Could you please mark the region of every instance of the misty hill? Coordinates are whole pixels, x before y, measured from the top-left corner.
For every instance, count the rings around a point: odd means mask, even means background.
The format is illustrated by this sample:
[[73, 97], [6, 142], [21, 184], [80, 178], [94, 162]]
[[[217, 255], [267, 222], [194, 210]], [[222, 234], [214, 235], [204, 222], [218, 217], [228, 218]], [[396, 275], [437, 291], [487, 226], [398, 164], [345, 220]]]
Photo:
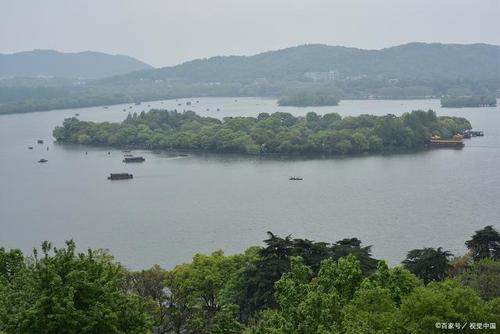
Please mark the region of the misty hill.
[[476, 80], [500, 79], [500, 46], [481, 44], [460, 45], [456, 44], [420, 43], [410, 43], [379, 50], [370, 50], [315, 44], [293, 47], [280, 50], [267, 52], [251, 56], [221, 56], [190, 61], [177, 66], [142, 71], [106, 80], [110, 82], [124, 82], [142, 79], [194, 82], [229, 82], [261, 79], [276, 80], [307, 80], [307, 72], [334, 72], [335, 80], [387, 79], [414, 80], [455, 80], [459, 79]]
[[31, 77], [42, 76], [57, 77], [100, 78], [153, 68], [151, 66], [131, 57], [123, 55], [112, 55], [96, 52], [63, 53], [52, 50], [35, 50], [10, 54], [0, 54], [0, 77]]

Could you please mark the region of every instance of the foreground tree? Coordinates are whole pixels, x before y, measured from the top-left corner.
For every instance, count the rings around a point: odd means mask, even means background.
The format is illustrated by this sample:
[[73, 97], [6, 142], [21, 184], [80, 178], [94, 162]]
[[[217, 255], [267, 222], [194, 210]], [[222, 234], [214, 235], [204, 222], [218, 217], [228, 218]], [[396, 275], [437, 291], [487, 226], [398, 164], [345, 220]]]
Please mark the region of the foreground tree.
[[500, 262], [487, 258], [476, 262], [464, 270], [463, 273], [459, 274], [456, 278], [462, 285], [467, 286], [473, 289], [485, 300], [489, 300], [500, 297]]
[[150, 324], [144, 310], [144, 302], [137, 296], [126, 292], [124, 288], [124, 271], [121, 266], [113, 262], [110, 256], [102, 252], [89, 251], [85, 254], [76, 254], [74, 242], [68, 241], [65, 248], [57, 249], [47, 242], [42, 243], [42, 258], [35, 251], [33, 260], [25, 260], [26, 266], [15, 274], [7, 285], [1, 286], [0, 297], [0, 330], [10, 333], [147, 333]]
[[126, 287], [129, 292], [139, 295], [147, 302], [146, 311], [151, 318], [154, 326], [162, 332], [166, 320], [168, 307], [169, 293], [165, 286], [166, 280], [168, 276], [166, 271], [157, 265], [155, 265], [149, 269], [136, 272], [126, 272]]
[[443, 329], [436, 329], [436, 323], [449, 323], [467, 325], [465, 332], [476, 332], [473, 330], [469, 331], [469, 322], [480, 323], [488, 323], [497, 322], [497, 326], [500, 319], [498, 315], [498, 300], [486, 303], [471, 289], [460, 286], [457, 282], [451, 280], [447, 280], [443, 282], [432, 282], [425, 287], [416, 288], [409, 296], [405, 298], [400, 308], [401, 315], [400, 318], [401, 324], [404, 329], [401, 333], [442, 333]]
[[453, 255], [447, 251], [443, 251], [441, 247], [436, 249], [432, 248], [416, 249], [410, 251], [403, 262], [404, 266], [418, 277], [422, 279], [426, 285], [427, 284], [432, 281], [440, 281], [446, 278], [451, 266], [448, 259]]
[[268, 231], [269, 238], [264, 241], [266, 246], [259, 251], [259, 257], [244, 267], [234, 287], [240, 294], [232, 301], [240, 307], [240, 317], [244, 320], [248, 319], [256, 312], [265, 308], [274, 308], [278, 306], [275, 296], [275, 283], [286, 273], [290, 271], [291, 258], [295, 256], [301, 257], [306, 265], [312, 270], [313, 274], [317, 274], [323, 260], [328, 259], [338, 260], [351, 254], [357, 258], [363, 275], [367, 276], [375, 270], [377, 262], [371, 255], [371, 246], [361, 246], [361, 242], [358, 238], [343, 239], [331, 244], [324, 242], [317, 242], [306, 239], [293, 239], [289, 236], [282, 238]]
[[496, 260], [500, 260], [500, 234], [493, 226], [489, 225], [482, 229], [475, 232], [471, 240], [466, 241], [466, 245], [472, 254], [474, 261], [478, 261], [485, 258], [491, 258]]

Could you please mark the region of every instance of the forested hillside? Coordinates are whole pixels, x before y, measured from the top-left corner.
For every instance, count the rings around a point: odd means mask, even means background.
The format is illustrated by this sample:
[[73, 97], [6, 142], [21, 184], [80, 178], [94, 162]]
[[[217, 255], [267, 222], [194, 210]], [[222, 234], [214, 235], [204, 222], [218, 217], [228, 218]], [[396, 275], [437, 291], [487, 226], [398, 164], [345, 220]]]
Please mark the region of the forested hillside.
[[139, 79], [149, 79], [153, 80], [164, 79], [170, 80], [222, 82], [252, 80], [263, 78], [270, 80], [306, 80], [305, 72], [319, 72], [334, 71], [339, 80], [356, 80], [363, 76], [374, 79], [425, 80], [437, 81], [462, 79], [475, 80], [500, 79], [500, 46], [481, 44], [462, 45], [454, 44], [440, 44], [412, 43], [378, 50], [369, 50], [317, 44], [305, 45], [248, 56], [215, 57], [190, 61], [177, 66], [169, 67], [134, 73], [111, 79], [118, 82]]

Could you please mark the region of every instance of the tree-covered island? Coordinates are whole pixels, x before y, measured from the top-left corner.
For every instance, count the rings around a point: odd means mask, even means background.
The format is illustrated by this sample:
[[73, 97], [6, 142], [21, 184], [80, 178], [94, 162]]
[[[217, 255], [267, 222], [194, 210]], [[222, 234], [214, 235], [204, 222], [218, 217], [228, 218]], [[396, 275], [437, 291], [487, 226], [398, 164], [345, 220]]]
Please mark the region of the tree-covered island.
[[497, 100], [495, 96], [443, 96], [441, 99], [441, 106], [447, 108], [464, 108], [485, 107], [493, 107], [497, 106]]
[[471, 127], [470, 123], [464, 118], [443, 116], [439, 117], [432, 111], [412, 111], [399, 117], [394, 115], [379, 116], [367, 115], [341, 117], [338, 113], [330, 113], [322, 116], [310, 111], [306, 116], [296, 117], [289, 113], [277, 112], [272, 114], [262, 113], [255, 117], [227, 117], [222, 120], [200, 116], [190, 111], [183, 112], [160, 110], [153, 110], [137, 114], [130, 115], [121, 123], [97, 123], [70, 118], [65, 120], [62, 125], [54, 129], [53, 134], [58, 143], [63, 143], [172, 150], [189, 150], [207, 152], [258, 154], [313, 154], [336, 155], [415, 149], [425, 147], [432, 135], [448, 138]]
[[297, 107], [320, 106], [337, 106], [340, 100], [337, 94], [331, 92], [317, 91], [311, 91], [303, 90], [288, 94], [279, 98], [277, 102], [279, 106], [293, 106]]

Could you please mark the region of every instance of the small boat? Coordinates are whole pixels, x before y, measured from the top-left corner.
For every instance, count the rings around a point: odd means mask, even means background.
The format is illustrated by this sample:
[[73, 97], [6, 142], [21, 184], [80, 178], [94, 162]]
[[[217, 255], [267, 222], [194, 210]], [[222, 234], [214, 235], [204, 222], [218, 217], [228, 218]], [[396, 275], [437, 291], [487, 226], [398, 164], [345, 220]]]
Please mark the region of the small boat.
[[75, 116], [80, 116], [80, 114], [79, 113], [75, 113]]
[[108, 109], [108, 107], [106, 106], [104, 106], [103, 109]]
[[217, 108], [216, 111], [220, 111], [220, 108]]
[[48, 160], [43, 158], [39, 160], [38, 163], [44, 163], [48, 162]]
[[191, 101], [188, 101], [187, 103], [186, 101], [186, 105], [191, 105]]
[[28, 149], [32, 150], [33, 148], [33, 146], [29, 146]]
[[304, 180], [303, 179], [302, 177], [297, 177], [293, 176], [289, 178], [289, 180], [294, 181]]
[[124, 154], [124, 157], [133, 157], [133, 155], [131, 154]]
[[135, 163], [144, 162], [145, 160], [146, 159], [140, 156], [138, 157], [125, 157], [123, 160], [124, 163]]
[[438, 136], [433, 136], [429, 142], [430, 147], [433, 148], [462, 148], [466, 145], [463, 142], [463, 136], [461, 135], [454, 135], [452, 139], [442, 139]]
[[44, 141], [40, 139], [38, 140], [37, 141], [38, 144], [43, 144], [44, 142]]
[[133, 175], [128, 173], [110, 173], [110, 176], [107, 177], [108, 180], [123, 180], [132, 179], [133, 177]]

